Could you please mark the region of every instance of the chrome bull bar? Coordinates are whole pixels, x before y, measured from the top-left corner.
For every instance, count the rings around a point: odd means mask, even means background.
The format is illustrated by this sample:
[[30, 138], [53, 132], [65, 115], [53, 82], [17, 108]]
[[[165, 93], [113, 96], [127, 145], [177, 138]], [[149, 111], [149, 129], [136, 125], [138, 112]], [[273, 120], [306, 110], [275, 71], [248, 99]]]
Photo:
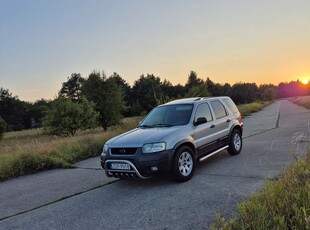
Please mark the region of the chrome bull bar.
[[[107, 175], [114, 176], [114, 174], [122, 176], [121, 174], [135, 174], [141, 179], [147, 179], [151, 178], [149, 177], [142, 176], [136, 167], [133, 163], [127, 160], [106, 160], [104, 166], [105, 170], [107, 173]], [[111, 163], [120, 163], [129, 164], [132, 170], [122, 169], [108, 169], [108, 164]]]

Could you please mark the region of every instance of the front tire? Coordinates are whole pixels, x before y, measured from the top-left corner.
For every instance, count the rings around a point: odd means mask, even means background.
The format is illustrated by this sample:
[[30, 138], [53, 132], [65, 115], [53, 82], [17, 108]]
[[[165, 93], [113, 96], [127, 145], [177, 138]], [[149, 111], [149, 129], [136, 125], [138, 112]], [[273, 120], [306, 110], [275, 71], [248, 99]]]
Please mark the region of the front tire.
[[175, 181], [180, 182], [185, 182], [191, 179], [193, 175], [195, 168], [195, 159], [193, 150], [189, 147], [187, 146], [183, 146], [177, 150], [173, 166], [172, 172], [172, 176]]
[[238, 129], [234, 129], [231, 135], [231, 136], [228, 149], [227, 149], [230, 155], [236, 155], [240, 153], [242, 149], [242, 138], [241, 133]]

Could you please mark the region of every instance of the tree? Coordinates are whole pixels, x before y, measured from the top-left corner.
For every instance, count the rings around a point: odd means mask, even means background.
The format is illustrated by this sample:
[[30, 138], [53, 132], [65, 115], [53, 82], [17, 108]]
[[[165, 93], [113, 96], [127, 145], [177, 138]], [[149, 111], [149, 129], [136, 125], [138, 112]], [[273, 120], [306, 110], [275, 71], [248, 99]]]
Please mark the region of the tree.
[[223, 95], [228, 96], [230, 96], [231, 92], [231, 85], [227, 83], [225, 83], [222, 87], [222, 91]]
[[180, 84], [176, 84], [178, 85], [173, 86], [172, 90], [171, 88], [172, 92], [173, 98], [183, 98], [185, 96], [186, 92], [186, 88]]
[[102, 104], [101, 103], [102, 112], [100, 118], [101, 123], [104, 130], [107, 130], [107, 126], [119, 124], [122, 117], [122, 112], [126, 110], [126, 106], [124, 100], [123, 101], [124, 95], [122, 89], [122, 88], [115, 83], [114, 79], [110, 78], [109, 78], [103, 83], [104, 88]]
[[186, 92], [185, 97], [207, 97], [212, 95], [209, 93], [207, 84], [203, 83], [205, 84], [201, 84], [196, 86], [191, 87], [187, 93]]
[[20, 101], [17, 96], [12, 96], [8, 89], [5, 89], [1, 87], [0, 90], [0, 116], [4, 119], [7, 124], [8, 131], [9, 130], [13, 130], [15, 131], [20, 130], [25, 128], [28, 121], [26, 116], [28, 103]]
[[115, 71], [109, 78], [109, 80], [113, 80], [116, 84], [117, 85], [121, 87], [125, 95], [128, 94], [126, 95], [130, 96], [130, 91], [131, 91], [130, 87], [126, 81], [118, 74]]
[[50, 108], [51, 102], [46, 100], [42, 98], [43, 99], [38, 100], [32, 104], [30, 106], [27, 112], [28, 117], [29, 115], [30, 121], [29, 128], [32, 128], [41, 127], [43, 117], [46, 116], [48, 109]]
[[289, 97], [304, 96], [310, 94], [310, 87], [307, 85], [302, 84], [299, 80], [295, 81], [292, 81], [288, 83], [280, 83], [277, 88], [277, 93], [279, 98]]
[[270, 88], [272, 87], [268, 88], [267, 88], [263, 91], [261, 96], [262, 100], [267, 101], [273, 101], [276, 97], [277, 93], [275, 88]]
[[82, 87], [82, 94], [90, 101], [94, 102], [96, 111], [99, 112], [99, 122], [105, 131], [108, 126], [116, 124], [120, 122], [120, 118], [122, 117], [122, 111], [126, 110], [125, 104], [123, 100], [123, 95], [121, 87], [116, 84], [115, 79], [111, 78], [107, 79], [104, 73], [100, 74], [99, 72], [92, 72], [89, 76], [84, 83]]
[[188, 77], [187, 83], [185, 85], [185, 89], [186, 87], [187, 91], [192, 88], [198, 86], [205, 83], [204, 82], [202, 79], [198, 78], [197, 73], [194, 71], [190, 71], [190, 73]]
[[207, 78], [206, 83], [208, 87], [208, 90], [212, 96], [227, 96], [229, 91], [228, 89], [230, 86], [230, 85], [226, 83], [225, 85], [222, 85], [218, 83], [214, 83], [210, 78]]
[[72, 72], [71, 77], [68, 77], [66, 82], [63, 83], [62, 86], [61, 90], [59, 92], [59, 96], [67, 98], [71, 98], [74, 101], [80, 101], [81, 99], [81, 88], [85, 80], [85, 79], [81, 77], [82, 76], [78, 73], [73, 73]]
[[183, 86], [179, 84], [175, 86], [173, 86], [171, 82], [165, 79], [164, 80], [161, 84], [162, 103], [160, 104], [176, 99], [178, 99], [185, 96], [186, 90]]
[[44, 131], [49, 134], [58, 135], [64, 135], [69, 136], [69, 135], [73, 136], [77, 130], [82, 129], [86, 129], [93, 128], [97, 127], [97, 123], [98, 115], [94, 108], [95, 107], [94, 103], [90, 102], [86, 98], [81, 98], [81, 101], [78, 103], [72, 101], [72, 99], [64, 98], [60, 97], [52, 102], [51, 108], [48, 112], [46, 117], [44, 117], [43, 121]]
[[134, 115], [139, 115], [144, 111], [148, 112], [155, 107], [156, 107], [163, 97], [163, 95], [161, 87], [161, 81], [159, 77], [156, 77], [152, 74], [147, 74], [147, 76], [141, 75], [139, 79], [135, 81], [134, 86], [133, 84], [132, 92], [134, 101], [132, 101], [132, 105], [136, 103], [136, 105], [137, 103], [142, 110], [143, 111], [132, 111], [137, 113]]
[[277, 95], [277, 90], [276, 86], [275, 86], [271, 84], [263, 84], [259, 86], [258, 90], [259, 94], [258, 96], [260, 100], [267, 101], [271, 101], [275, 99]]
[[254, 83], [237, 83], [233, 85], [231, 89], [231, 96], [234, 101], [238, 104], [249, 103], [253, 102], [258, 96], [258, 88], [256, 84]]
[[104, 89], [103, 82], [105, 81], [106, 77], [104, 73], [102, 73], [102, 78], [100, 73], [95, 71], [91, 73], [85, 81], [81, 89], [82, 93], [83, 97], [84, 96], [90, 101], [94, 102], [96, 106], [96, 109], [98, 109], [98, 105], [102, 99]]
[[2, 139], [3, 135], [3, 134], [6, 130], [7, 126], [6, 122], [3, 120], [1, 116], [0, 117], [0, 141]]
[[123, 110], [122, 113], [123, 116], [129, 116], [130, 114], [128, 107], [129, 108], [132, 97], [132, 92], [131, 88], [128, 84], [120, 75], [115, 72], [107, 79], [112, 81], [113, 80], [116, 84], [116, 85], [120, 87], [122, 91], [122, 97], [125, 102], [126, 109]]

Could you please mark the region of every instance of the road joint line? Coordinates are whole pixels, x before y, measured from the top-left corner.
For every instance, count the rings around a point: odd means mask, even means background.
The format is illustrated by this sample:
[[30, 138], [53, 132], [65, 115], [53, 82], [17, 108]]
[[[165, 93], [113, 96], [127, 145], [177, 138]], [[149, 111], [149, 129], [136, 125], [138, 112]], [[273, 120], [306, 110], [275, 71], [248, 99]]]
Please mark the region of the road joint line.
[[49, 202], [45, 204], [37, 206], [38, 207], [33, 208], [23, 211], [16, 213], [15, 214], [4, 217], [0, 217], [0, 222], [1, 222], [7, 219], [21, 215], [38, 209], [57, 203], [61, 201], [66, 200], [73, 197], [89, 192], [99, 188], [105, 187], [106, 186], [117, 182], [119, 180], [116, 180], [109, 182], [102, 185], [97, 186], [93, 188], [88, 189], [81, 192], [75, 193], [74, 194], [62, 197], [54, 201]]

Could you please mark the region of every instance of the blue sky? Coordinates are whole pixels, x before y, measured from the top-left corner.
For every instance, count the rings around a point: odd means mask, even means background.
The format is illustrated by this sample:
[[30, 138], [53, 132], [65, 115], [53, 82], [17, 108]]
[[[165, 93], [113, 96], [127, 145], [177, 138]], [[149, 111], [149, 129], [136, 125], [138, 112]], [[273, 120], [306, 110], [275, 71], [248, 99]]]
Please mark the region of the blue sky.
[[190, 71], [194, 69], [203, 80], [209, 77], [214, 81], [221, 83], [249, 82], [277, 84], [282, 81], [288, 81], [310, 77], [310, 0], [287, 0], [239, 1], [229, 0], [212, 1], [158, 0], [152, 1], [130, 0], [126, 1], [116, 0], [111, 1], [47, 0], [0, 0], [0, 87], [7, 88], [22, 100], [33, 101], [41, 98], [52, 99], [58, 92], [62, 83], [74, 72], [81, 73], [84, 78], [94, 70], [104, 70], [108, 76], [117, 71], [131, 86], [142, 74], [151, 73], [175, 84], [179, 83], [184, 84]]

